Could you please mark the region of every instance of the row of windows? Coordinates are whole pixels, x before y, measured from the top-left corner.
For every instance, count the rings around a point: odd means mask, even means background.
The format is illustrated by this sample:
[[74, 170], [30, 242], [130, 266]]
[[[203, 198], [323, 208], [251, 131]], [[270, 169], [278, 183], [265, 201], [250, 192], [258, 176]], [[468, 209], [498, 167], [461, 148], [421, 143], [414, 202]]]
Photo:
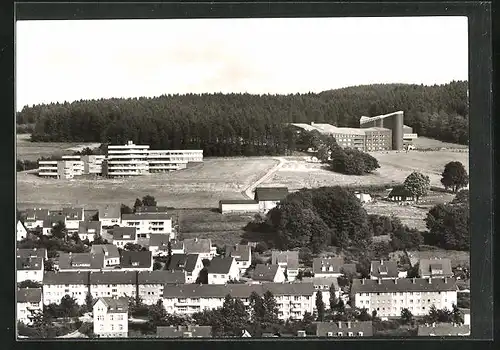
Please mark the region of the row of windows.
[[[423, 295], [429, 295], [436, 294], [441, 295], [442, 292], [440, 291], [436, 292], [399, 292], [399, 295], [402, 296], [405, 294], [414, 295], [418, 295], [416, 296]], [[398, 294], [397, 292], [387, 293], [378, 292], [376, 293], [358, 293], [360, 297], [365, 296], [369, 296], [373, 294], [375, 294], [378, 296], [397, 296]]]

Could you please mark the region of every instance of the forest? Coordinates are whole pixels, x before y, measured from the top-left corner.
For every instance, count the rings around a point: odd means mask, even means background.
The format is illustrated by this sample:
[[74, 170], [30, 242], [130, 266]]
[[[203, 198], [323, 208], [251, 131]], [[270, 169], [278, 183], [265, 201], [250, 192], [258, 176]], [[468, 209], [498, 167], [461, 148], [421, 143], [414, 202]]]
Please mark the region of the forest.
[[412, 127], [418, 135], [434, 138], [441, 141], [468, 144], [468, 102], [466, 81], [455, 81], [447, 84], [430, 86], [399, 84], [386, 84], [357, 86], [315, 93], [282, 95], [210, 94], [165, 95], [153, 98], [144, 98], [85, 100], [68, 103], [55, 103], [44, 105], [25, 106], [17, 115], [18, 128], [29, 128], [32, 132], [32, 141], [63, 142], [93, 142], [122, 144], [129, 140], [142, 144], [149, 144], [152, 149], [203, 149], [206, 156], [271, 155], [286, 154], [296, 149], [297, 134], [286, 123], [327, 123], [342, 127], [358, 127], [360, 116], [372, 116], [400, 110], [405, 111], [405, 124]]

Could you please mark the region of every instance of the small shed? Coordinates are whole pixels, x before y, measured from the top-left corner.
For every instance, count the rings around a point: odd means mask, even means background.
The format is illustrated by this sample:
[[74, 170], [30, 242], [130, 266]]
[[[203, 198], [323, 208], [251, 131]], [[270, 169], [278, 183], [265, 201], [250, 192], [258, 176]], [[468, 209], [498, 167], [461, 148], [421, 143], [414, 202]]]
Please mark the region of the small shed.
[[251, 213], [255, 212], [255, 213], [259, 211], [259, 203], [254, 200], [219, 200], [219, 209], [222, 214], [229, 213]]
[[411, 202], [415, 201], [415, 196], [403, 186], [399, 186], [395, 186], [391, 191], [388, 196], [388, 199], [395, 202]]

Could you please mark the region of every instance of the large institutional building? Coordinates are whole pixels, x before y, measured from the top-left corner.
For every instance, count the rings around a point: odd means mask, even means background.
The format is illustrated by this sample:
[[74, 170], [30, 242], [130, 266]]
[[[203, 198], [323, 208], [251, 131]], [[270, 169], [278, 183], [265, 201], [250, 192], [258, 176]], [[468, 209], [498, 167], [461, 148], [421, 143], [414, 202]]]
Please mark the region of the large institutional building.
[[203, 162], [203, 150], [150, 150], [148, 145], [135, 145], [132, 141], [128, 141], [126, 145], [109, 145], [106, 149], [106, 155], [64, 156], [59, 160], [39, 161], [39, 176], [50, 178], [63, 179], [69, 179], [84, 176], [123, 177], [145, 175], [150, 173], [154, 173], [178, 170], [186, 168], [189, 163]]
[[323, 134], [328, 134], [334, 136], [340, 147], [347, 148], [353, 148], [362, 151], [402, 150], [408, 145], [412, 144], [413, 140], [419, 136], [414, 134], [412, 128], [403, 124], [404, 115], [404, 111], [398, 111], [393, 113], [371, 117], [360, 117], [360, 128], [337, 127], [329, 124], [316, 123], [312, 122], [311, 125], [302, 123], [293, 123], [294, 126], [300, 129], [308, 131], [318, 131]]

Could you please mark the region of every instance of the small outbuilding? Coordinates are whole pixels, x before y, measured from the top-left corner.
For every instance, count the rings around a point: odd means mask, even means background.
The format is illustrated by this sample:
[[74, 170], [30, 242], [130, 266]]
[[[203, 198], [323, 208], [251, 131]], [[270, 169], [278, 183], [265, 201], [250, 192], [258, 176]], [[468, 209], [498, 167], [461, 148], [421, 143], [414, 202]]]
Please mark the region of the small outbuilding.
[[403, 186], [402, 185], [400, 186], [395, 186], [391, 191], [388, 196], [388, 199], [395, 202], [401, 202], [399, 203], [410, 202], [414, 202], [415, 200], [415, 196]]
[[257, 213], [259, 210], [259, 203], [254, 200], [247, 200], [242, 199], [238, 200], [219, 200], [219, 210], [222, 214], [231, 213]]

